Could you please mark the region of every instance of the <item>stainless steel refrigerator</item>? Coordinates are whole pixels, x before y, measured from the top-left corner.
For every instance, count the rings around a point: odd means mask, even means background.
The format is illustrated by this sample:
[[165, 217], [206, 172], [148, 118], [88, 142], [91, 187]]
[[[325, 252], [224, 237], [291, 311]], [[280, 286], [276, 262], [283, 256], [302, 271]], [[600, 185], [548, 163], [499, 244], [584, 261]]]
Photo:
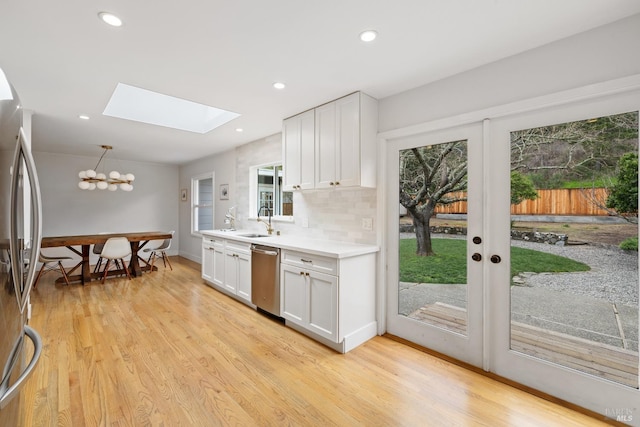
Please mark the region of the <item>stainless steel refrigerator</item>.
[[[30, 308], [29, 295], [32, 286], [40, 249], [41, 229], [41, 213], [40, 194], [36, 172], [27, 136], [22, 126], [23, 114], [18, 96], [0, 67], [0, 363], [3, 370], [0, 386], [0, 426], [16, 426], [21, 425], [20, 392], [36, 365], [42, 349], [42, 342], [37, 332], [27, 325]], [[25, 353], [30, 355], [28, 362]]]

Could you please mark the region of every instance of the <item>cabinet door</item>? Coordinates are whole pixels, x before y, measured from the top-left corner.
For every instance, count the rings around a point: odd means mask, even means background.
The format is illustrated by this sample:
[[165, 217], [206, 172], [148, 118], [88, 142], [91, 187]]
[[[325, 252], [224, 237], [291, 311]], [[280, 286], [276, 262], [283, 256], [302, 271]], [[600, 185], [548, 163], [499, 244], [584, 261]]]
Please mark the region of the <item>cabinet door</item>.
[[316, 272], [310, 272], [309, 276], [305, 276], [308, 282], [308, 329], [313, 332], [335, 342], [338, 342], [338, 332], [337, 328], [338, 320], [338, 277]]
[[283, 121], [282, 141], [283, 149], [283, 191], [292, 191], [296, 189], [299, 184], [300, 178], [301, 163], [300, 144], [299, 138], [300, 132], [300, 121], [297, 115]]
[[237, 264], [237, 295], [243, 299], [250, 302], [251, 300], [251, 256], [244, 254], [238, 254], [238, 257], [236, 258]]
[[360, 185], [361, 157], [360, 112], [360, 98], [358, 92], [335, 101], [336, 126], [335, 171], [335, 178], [334, 184], [340, 187], [356, 186]]
[[203, 245], [202, 254], [202, 278], [209, 282], [213, 281], [213, 273], [214, 269], [213, 256], [213, 247], [207, 245]]
[[289, 265], [281, 264], [281, 311], [282, 317], [296, 324], [307, 327], [307, 315], [308, 311], [307, 304], [308, 299], [306, 277], [303, 270]]
[[332, 102], [315, 109], [315, 188], [331, 188], [335, 185], [336, 173], [336, 106], [336, 102]]
[[300, 162], [301, 166], [300, 173], [299, 189], [313, 189], [315, 186], [315, 162], [314, 158], [315, 154], [315, 114], [313, 110], [311, 110], [299, 115], [300, 121]]
[[224, 287], [224, 279], [225, 271], [224, 266], [225, 262], [224, 257], [224, 244], [220, 243], [216, 243], [213, 248], [213, 283], [220, 287]]
[[283, 191], [289, 191], [313, 188], [315, 176], [314, 171], [314, 157], [315, 137], [314, 132], [315, 122], [314, 111], [310, 110], [290, 118], [283, 121], [283, 175], [284, 173]]
[[224, 280], [224, 289], [234, 294], [237, 293], [238, 271], [237, 259], [238, 255], [234, 252], [226, 252], [224, 259], [225, 259], [224, 264], [225, 271]]

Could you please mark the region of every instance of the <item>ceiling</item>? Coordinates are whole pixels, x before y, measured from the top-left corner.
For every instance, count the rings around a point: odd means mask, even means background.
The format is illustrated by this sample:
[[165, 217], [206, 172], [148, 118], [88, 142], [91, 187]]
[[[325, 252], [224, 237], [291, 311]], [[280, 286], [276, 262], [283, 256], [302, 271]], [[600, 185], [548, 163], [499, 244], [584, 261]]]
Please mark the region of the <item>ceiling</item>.
[[[3, 0], [0, 16], [0, 66], [17, 90], [24, 107], [33, 111], [33, 150], [99, 157], [101, 144], [113, 145], [112, 158], [175, 164], [181, 164], [213, 154], [280, 132], [282, 119], [357, 90], [380, 99], [640, 12], [638, 0], [335, 0], [313, 1], [289, 0], [185, 0], [109, 0]], [[101, 115], [119, 82], [239, 113], [240, 117], [204, 135]], [[125, 22], [120, 28], [107, 27], [97, 16], [102, 10], [114, 13]], [[359, 40], [359, 32], [374, 28], [380, 35], [369, 45]], [[285, 82], [286, 88], [278, 91], [271, 85], [277, 81]], [[90, 120], [79, 120], [81, 113], [90, 116]]]

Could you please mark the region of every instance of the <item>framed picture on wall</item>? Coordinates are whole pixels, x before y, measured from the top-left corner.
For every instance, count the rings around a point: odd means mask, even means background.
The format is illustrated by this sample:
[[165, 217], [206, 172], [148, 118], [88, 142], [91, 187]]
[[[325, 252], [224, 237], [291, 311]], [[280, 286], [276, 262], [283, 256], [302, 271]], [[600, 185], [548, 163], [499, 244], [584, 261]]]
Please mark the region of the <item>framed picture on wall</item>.
[[220, 187], [220, 200], [228, 200], [229, 198], [229, 185], [227, 184], [221, 184]]
[[184, 188], [180, 190], [180, 200], [184, 202], [186, 202], [188, 199], [188, 190], [185, 188]]

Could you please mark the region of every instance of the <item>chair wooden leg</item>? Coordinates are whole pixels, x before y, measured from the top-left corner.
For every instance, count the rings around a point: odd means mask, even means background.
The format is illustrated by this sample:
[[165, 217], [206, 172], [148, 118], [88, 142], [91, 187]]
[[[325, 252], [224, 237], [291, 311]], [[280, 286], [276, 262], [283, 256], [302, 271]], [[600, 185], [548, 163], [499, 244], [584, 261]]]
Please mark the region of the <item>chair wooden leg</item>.
[[151, 262], [151, 266], [149, 272], [153, 272], [154, 265], [156, 258], [156, 252], [154, 251], [151, 256], [150, 258]]
[[34, 281], [33, 288], [35, 289], [41, 276], [46, 265], [46, 263], [43, 263], [39, 272]]
[[126, 265], [123, 258], [122, 260], [121, 258], [121, 262], [124, 270], [129, 280], [131, 280], [131, 276], [129, 270], [129, 269]]
[[109, 268], [111, 261], [112, 260], [108, 259], [104, 269], [104, 272], [102, 280], [102, 284], [104, 284], [109, 270]]
[[58, 261], [59, 268], [64, 278], [65, 282], [68, 285], [66, 286], [70, 286], [70, 283], [66, 272], [63, 266], [61, 261]]
[[[165, 251], [162, 251], [163, 260], [167, 259], [166, 260], [166, 262], [169, 266], [171, 271], [172, 271], [172, 267], [169, 259]], [[166, 264], [165, 267], [166, 269]]]
[[96, 264], [94, 269], [94, 273], [96, 273], [100, 271], [100, 267], [103, 261], [103, 258], [101, 257], [100, 256]]

